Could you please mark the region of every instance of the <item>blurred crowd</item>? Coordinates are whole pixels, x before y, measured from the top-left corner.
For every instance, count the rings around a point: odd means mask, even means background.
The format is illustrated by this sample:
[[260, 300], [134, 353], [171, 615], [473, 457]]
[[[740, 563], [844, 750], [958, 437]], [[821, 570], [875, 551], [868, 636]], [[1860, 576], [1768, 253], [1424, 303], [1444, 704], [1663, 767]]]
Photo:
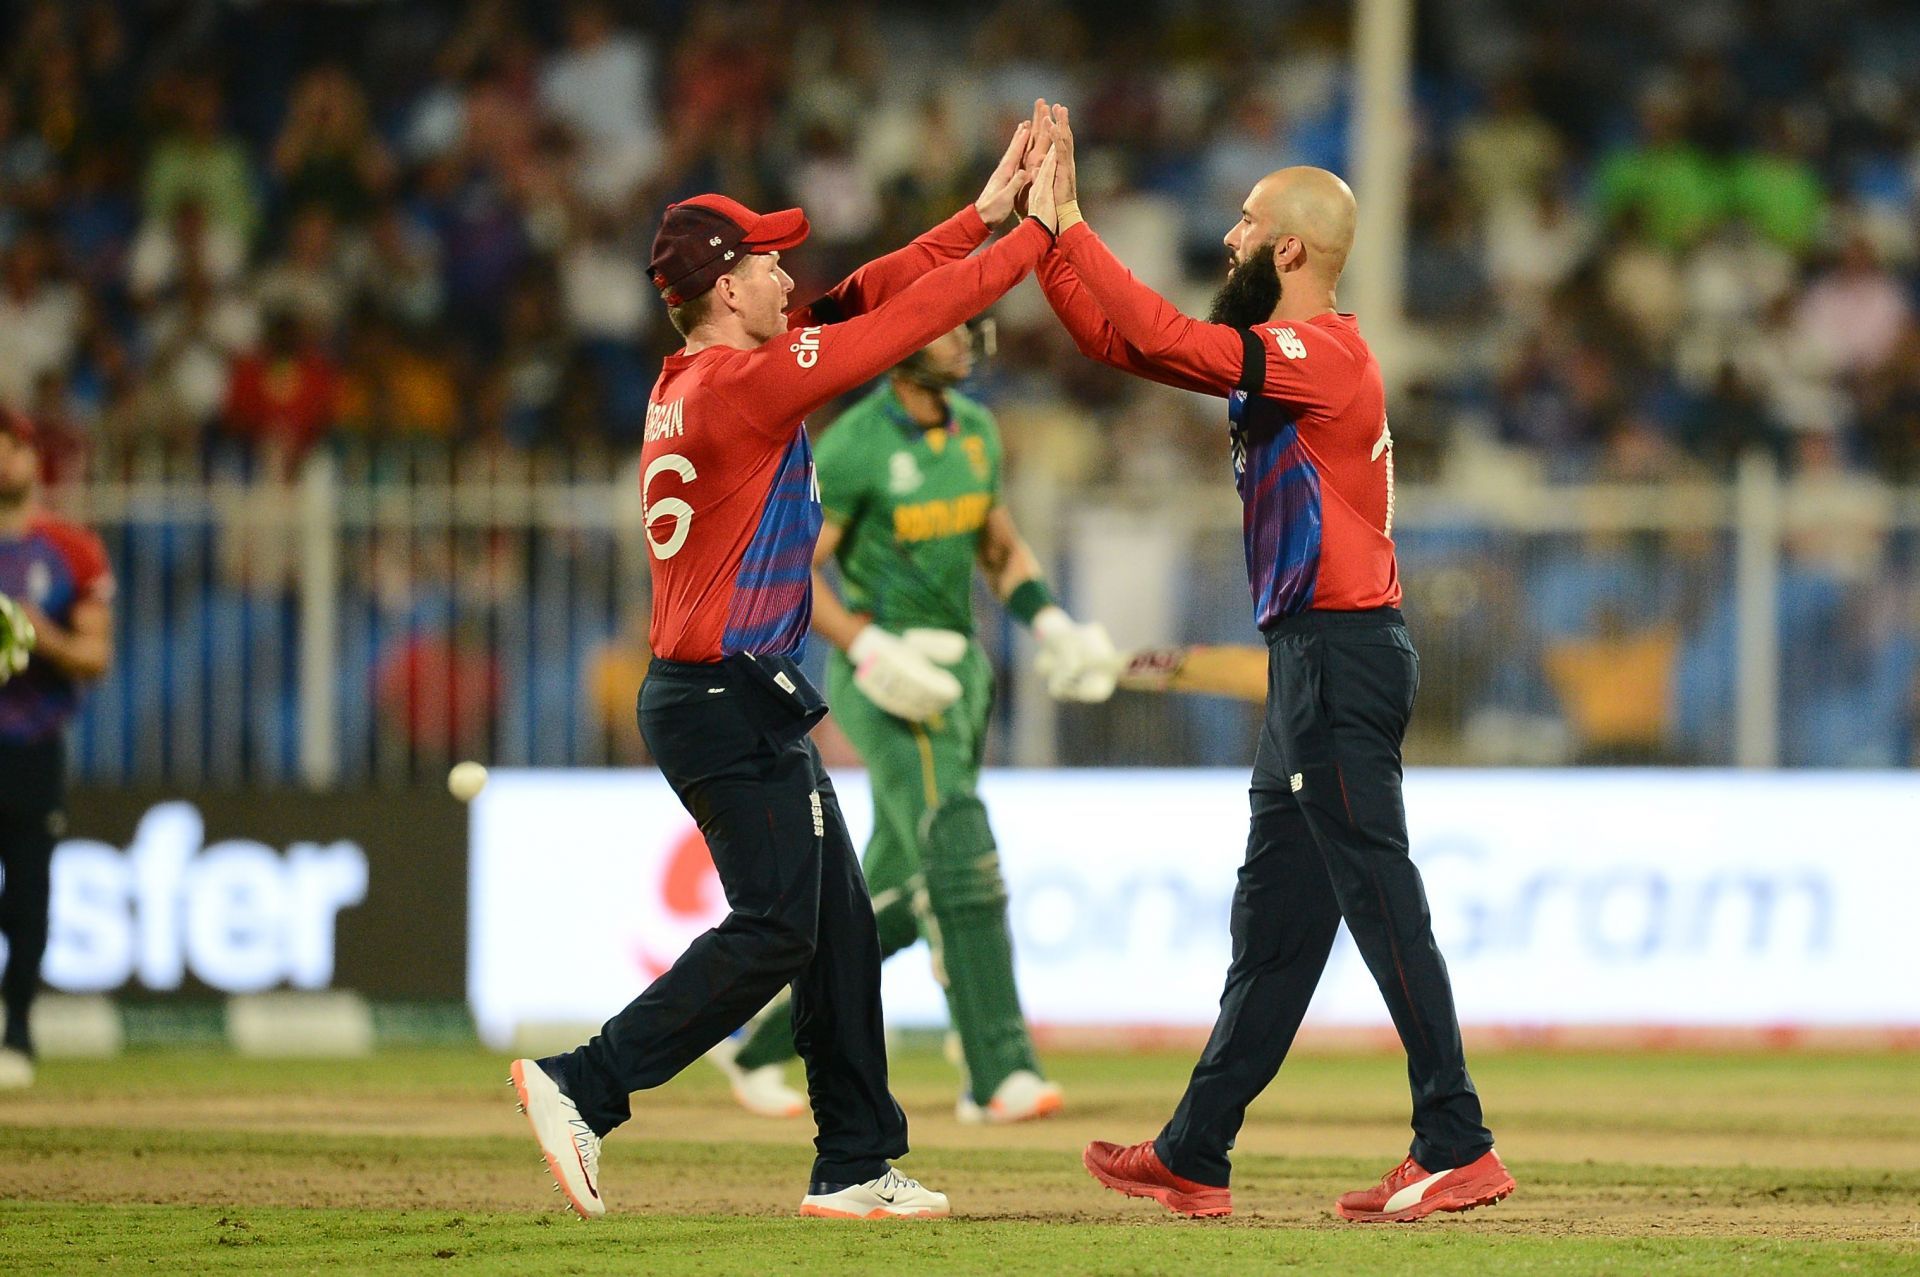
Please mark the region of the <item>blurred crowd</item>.
[[[286, 476], [315, 448], [459, 446], [469, 454], [571, 458], [635, 450], [658, 357], [676, 344], [644, 271], [651, 231], [669, 199], [717, 188], [758, 207], [805, 205], [815, 234], [785, 265], [806, 294], [968, 203], [1014, 122], [1036, 95], [1073, 105], [1088, 216], [1137, 274], [1199, 312], [1224, 273], [1224, 233], [1253, 179], [1286, 162], [1352, 171], [1352, 6], [1345, 0], [1163, 0], [1126, 5], [1019, 0], [975, 7], [865, 0], [369, 0], [16, 0], [0, 27], [0, 400], [36, 418], [54, 481], [115, 473], [156, 451]], [[1412, 194], [1403, 292], [1412, 329], [1393, 418], [1398, 474], [1418, 483], [1719, 477], [1754, 448], [1856, 512], [1873, 480], [1920, 481], [1920, 8], [1901, 0], [1449, 1], [1418, 4]], [[1540, 547], [1519, 564], [1489, 568], [1486, 548], [1408, 534], [1409, 579], [1451, 583], [1424, 602], [1437, 643], [1470, 599], [1516, 612], [1531, 654], [1525, 687], [1497, 668], [1459, 683], [1512, 719], [1477, 756], [1550, 757], [1512, 745], [1538, 716], [1581, 724], [1562, 756], [1725, 758], [1733, 675], [1727, 547], [1635, 542]], [[1111, 482], [1154, 489], [1223, 475], [1218, 405], [1111, 374], [1080, 359], [1030, 284], [999, 306], [999, 352], [969, 387], [999, 411], [1015, 477], [1065, 490]], [[1792, 543], [1781, 625], [1866, 646], [1827, 668], [1865, 670], [1821, 704], [1834, 726], [1804, 748], [1820, 759], [1857, 732], [1859, 704], [1893, 707], [1865, 761], [1912, 757], [1915, 694], [1913, 555], [1885, 534]], [[1209, 622], [1156, 638], [1246, 637]], [[1891, 569], [1906, 592], [1861, 593]], [[1643, 688], [1621, 696], [1621, 671], [1644, 670]]]
[[[1222, 272], [1219, 235], [1254, 177], [1286, 161], [1349, 169], [1350, 15], [1346, 2], [1082, 4], [1021, 0], [975, 11], [928, 4], [474, 0], [355, 4], [142, 0], [41, 0], [8, 6], [0, 135], [0, 400], [36, 413], [72, 454], [155, 440], [186, 446], [228, 441], [286, 460], [331, 437], [477, 439], [518, 447], [632, 444], [667, 326], [643, 272], [648, 236], [665, 201], [703, 188], [810, 210], [815, 239], [792, 259], [804, 288], [822, 285], [966, 202], [1023, 102], [1041, 94], [1076, 105], [1090, 213], [1143, 277], [1198, 304]], [[1554, 478], [1715, 467], [1755, 444], [1800, 467], [1920, 474], [1920, 339], [1914, 321], [1920, 174], [1920, 10], [1896, 0], [1524, 4], [1509, 0], [1420, 4], [1408, 313], [1444, 337], [1447, 358], [1420, 372], [1395, 427], [1409, 478], [1441, 476], [1462, 434], [1518, 448]], [[1162, 406], [1134, 385], [1087, 370], [1029, 295], [1009, 302], [1007, 355], [985, 390], [1037, 419], [1033, 449], [1068, 481], [1212, 469], [1215, 439], [1178, 428], [1200, 405]]]

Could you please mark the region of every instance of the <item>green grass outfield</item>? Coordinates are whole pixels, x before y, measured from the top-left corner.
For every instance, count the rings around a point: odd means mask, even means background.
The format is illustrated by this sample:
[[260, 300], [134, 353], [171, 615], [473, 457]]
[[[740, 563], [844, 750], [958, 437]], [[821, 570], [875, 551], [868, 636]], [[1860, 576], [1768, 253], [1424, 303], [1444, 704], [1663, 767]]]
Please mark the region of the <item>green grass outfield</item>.
[[1423, 1273], [1920, 1273], [1920, 1062], [1907, 1055], [1482, 1054], [1474, 1070], [1520, 1191], [1498, 1207], [1410, 1226], [1353, 1227], [1330, 1216], [1331, 1196], [1375, 1178], [1404, 1151], [1405, 1065], [1389, 1055], [1301, 1055], [1255, 1108], [1237, 1154], [1233, 1219], [1190, 1222], [1098, 1189], [1077, 1164], [1086, 1137], [1144, 1138], [1166, 1113], [1191, 1061], [1185, 1054], [1052, 1056], [1071, 1108], [1055, 1122], [985, 1132], [953, 1123], [950, 1070], [930, 1051], [898, 1057], [895, 1086], [913, 1119], [915, 1151], [904, 1166], [952, 1194], [957, 1218], [933, 1223], [848, 1224], [792, 1218], [806, 1172], [808, 1129], [741, 1115], [705, 1068], [635, 1102], [635, 1121], [607, 1142], [602, 1185], [614, 1213], [589, 1225], [554, 1209], [538, 1157], [501, 1083], [504, 1061], [476, 1050], [397, 1051], [348, 1062], [266, 1062], [203, 1052], [149, 1051], [108, 1062], [50, 1062], [34, 1091], [0, 1095], [0, 1273], [144, 1271], [348, 1272], [420, 1269], [544, 1273]]

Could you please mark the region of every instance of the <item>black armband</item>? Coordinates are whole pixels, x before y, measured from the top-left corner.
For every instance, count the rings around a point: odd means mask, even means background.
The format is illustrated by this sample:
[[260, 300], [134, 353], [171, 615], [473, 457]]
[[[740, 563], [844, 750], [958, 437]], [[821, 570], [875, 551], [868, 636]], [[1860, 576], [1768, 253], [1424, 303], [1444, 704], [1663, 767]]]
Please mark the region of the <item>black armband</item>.
[[1264, 341], [1251, 329], [1240, 329], [1239, 334], [1242, 340], [1244, 352], [1242, 373], [1235, 387], [1251, 397], [1260, 394], [1264, 386], [1266, 367], [1266, 353]]

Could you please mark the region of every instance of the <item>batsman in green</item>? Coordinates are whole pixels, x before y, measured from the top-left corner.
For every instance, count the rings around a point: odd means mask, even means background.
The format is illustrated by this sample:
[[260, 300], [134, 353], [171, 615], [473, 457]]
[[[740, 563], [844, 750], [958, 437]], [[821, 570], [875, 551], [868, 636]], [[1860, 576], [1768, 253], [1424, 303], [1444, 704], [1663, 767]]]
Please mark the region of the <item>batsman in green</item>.
[[[977, 790], [993, 693], [992, 666], [974, 634], [973, 587], [976, 568], [1009, 612], [1034, 632], [1049, 693], [1061, 700], [1101, 701], [1112, 694], [1119, 662], [1102, 626], [1077, 623], [1056, 603], [1001, 497], [1002, 445], [992, 414], [953, 389], [974, 367], [976, 333], [963, 325], [918, 352], [825, 431], [815, 463], [826, 522], [814, 558], [814, 629], [833, 645], [827, 684], [831, 711], [869, 768], [875, 828], [862, 858], [885, 958], [925, 938], [947, 1000], [963, 1082], [957, 1113], [962, 1121], [1001, 1123], [1043, 1117], [1061, 1109], [1061, 1090], [1044, 1078], [1018, 999], [1004, 885], [994, 836]], [[785, 1116], [804, 1111], [805, 1098], [785, 1083], [784, 1065], [795, 1053], [784, 1001], [757, 1019], [745, 1044], [723, 1043], [715, 1055], [741, 1104], [758, 1113]], [[836, 595], [821, 569], [837, 560], [844, 595]]]

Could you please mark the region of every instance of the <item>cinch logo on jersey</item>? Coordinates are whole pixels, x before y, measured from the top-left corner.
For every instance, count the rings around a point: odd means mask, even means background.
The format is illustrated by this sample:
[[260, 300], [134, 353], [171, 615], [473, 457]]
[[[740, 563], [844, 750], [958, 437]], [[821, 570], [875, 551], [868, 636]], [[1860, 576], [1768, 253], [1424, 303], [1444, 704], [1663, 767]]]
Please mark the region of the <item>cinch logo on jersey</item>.
[[664, 439], [678, 437], [684, 434], [682, 400], [676, 399], [665, 403], [649, 404], [646, 413], [644, 432], [644, 442], [653, 442]]
[[919, 542], [943, 537], [975, 533], [983, 526], [993, 501], [992, 493], [970, 493], [955, 498], [934, 500], [896, 507], [893, 512], [894, 536], [902, 542]]
[[801, 328], [797, 341], [788, 348], [796, 355], [796, 362], [802, 368], [812, 368], [818, 360], [821, 326]]

